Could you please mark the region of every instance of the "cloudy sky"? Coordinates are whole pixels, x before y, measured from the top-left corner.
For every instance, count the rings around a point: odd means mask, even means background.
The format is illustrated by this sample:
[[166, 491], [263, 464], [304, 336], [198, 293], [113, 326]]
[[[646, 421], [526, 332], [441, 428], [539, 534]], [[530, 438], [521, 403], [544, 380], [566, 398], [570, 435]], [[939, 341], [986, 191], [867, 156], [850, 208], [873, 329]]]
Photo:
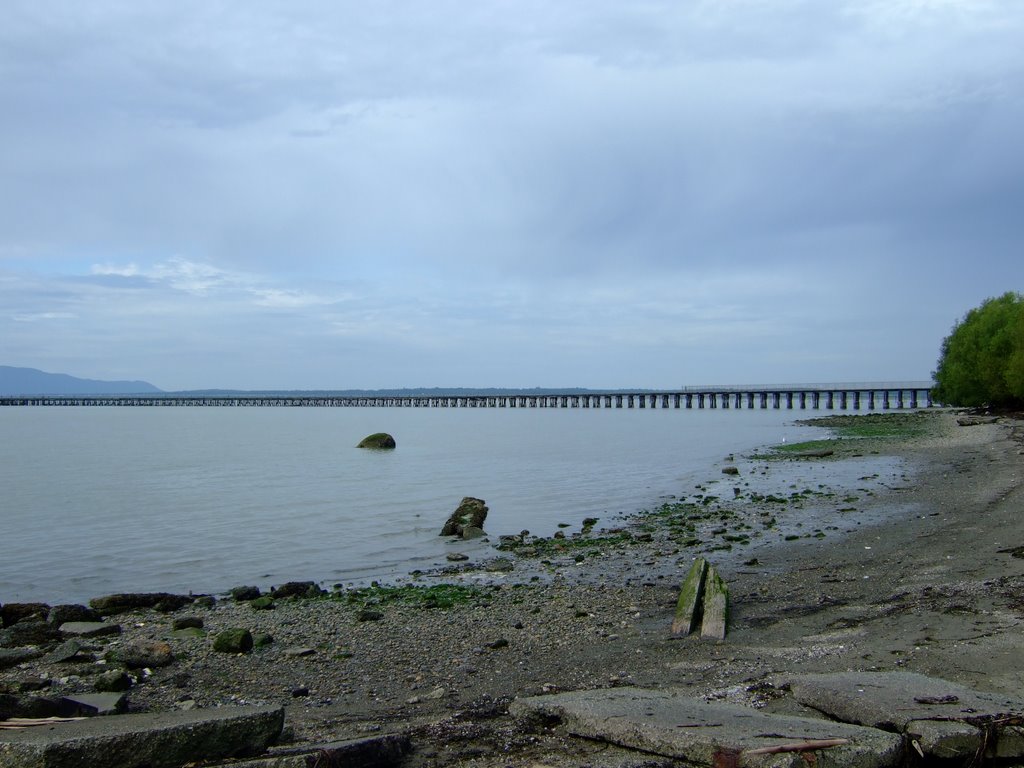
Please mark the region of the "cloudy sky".
[[416, 386], [677, 387], [683, 384], [915, 380], [930, 378], [942, 340], [956, 320], [987, 297], [1024, 288], [1024, 7], [1020, 0], [451, 0], [347, 0], [5, 0], [0, 30], [0, 363], [105, 379], [143, 378], [163, 388], [370, 388]]

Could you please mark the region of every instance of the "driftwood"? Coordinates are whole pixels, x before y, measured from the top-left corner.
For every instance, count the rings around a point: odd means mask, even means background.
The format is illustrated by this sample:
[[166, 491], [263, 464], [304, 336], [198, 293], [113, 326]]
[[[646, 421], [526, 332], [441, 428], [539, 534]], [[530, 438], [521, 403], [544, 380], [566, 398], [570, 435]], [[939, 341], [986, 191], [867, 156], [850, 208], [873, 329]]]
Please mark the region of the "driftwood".
[[834, 454], [833, 449], [820, 449], [818, 450], [813, 450], [797, 452], [790, 454], [793, 458], [822, 458], [830, 456]]
[[833, 739], [807, 740], [800, 742], [751, 749], [742, 751], [742, 755], [761, 755], [797, 752], [811, 751], [845, 745], [850, 743], [848, 739], [838, 738]]
[[81, 717], [71, 717], [67, 718], [55, 717], [47, 718], [10, 718], [6, 720], [0, 720], [0, 730], [11, 730], [50, 725], [53, 724], [76, 721], [86, 719]]

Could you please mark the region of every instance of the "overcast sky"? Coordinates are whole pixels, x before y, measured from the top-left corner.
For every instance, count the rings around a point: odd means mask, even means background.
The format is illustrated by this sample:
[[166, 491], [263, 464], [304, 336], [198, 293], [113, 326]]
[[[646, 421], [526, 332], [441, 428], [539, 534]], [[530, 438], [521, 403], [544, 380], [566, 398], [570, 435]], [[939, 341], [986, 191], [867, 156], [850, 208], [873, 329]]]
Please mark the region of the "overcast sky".
[[92, 378], [145, 379], [162, 388], [379, 388], [413, 386], [677, 387], [684, 384], [916, 380], [929, 378], [951, 325], [987, 297], [1024, 288], [1024, 6], [1017, 0], [454, 0], [350, 2], [346, 0], [88, 0], [5, 0], [0, 30], [0, 362]]

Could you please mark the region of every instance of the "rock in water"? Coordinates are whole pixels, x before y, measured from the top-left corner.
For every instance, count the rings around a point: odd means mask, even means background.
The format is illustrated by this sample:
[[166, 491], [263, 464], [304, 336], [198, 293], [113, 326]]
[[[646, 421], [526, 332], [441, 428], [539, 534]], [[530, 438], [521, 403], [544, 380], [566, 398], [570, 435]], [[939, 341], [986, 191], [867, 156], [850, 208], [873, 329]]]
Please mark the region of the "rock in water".
[[440, 532], [440, 536], [463, 536], [466, 529], [471, 528], [482, 529], [488, 512], [488, 508], [483, 500], [472, 497], [464, 497], [457, 508], [451, 515]]
[[396, 448], [396, 443], [394, 439], [390, 434], [384, 433], [374, 433], [363, 439], [357, 446], [358, 448], [381, 449], [392, 449]]

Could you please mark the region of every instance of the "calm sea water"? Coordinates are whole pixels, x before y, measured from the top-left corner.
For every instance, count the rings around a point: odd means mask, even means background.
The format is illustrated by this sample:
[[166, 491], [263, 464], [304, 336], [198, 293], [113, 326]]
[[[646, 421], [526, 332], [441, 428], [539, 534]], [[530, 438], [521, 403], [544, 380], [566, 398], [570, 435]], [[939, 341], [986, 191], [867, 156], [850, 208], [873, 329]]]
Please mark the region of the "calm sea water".
[[[485, 526], [491, 537], [526, 530], [548, 536], [563, 522], [576, 527], [588, 515], [610, 523], [615, 516], [655, 505], [663, 495], [691, 493], [695, 481], [706, 480], [725, 454], [819, 435], [821, 430], [793, 425], [792, 420], [825, 411], [721, 410], [266, 408], [13, 408], [0, 408], [0, 601], [79, 601], [115, 591], [221, 592], [242, 583], [266, 586], [300, 578], [345, 583], [392, 577], [442, 564], [454, 545], [437, 533], [464, 495], [483, 497], [491, 509]], [[388, 453], [355, 449], [363, 436], [380, 430], [394, 434], [399, 448]], [[476, 555], [493, 545], [477, 541], [455, 545]]]

